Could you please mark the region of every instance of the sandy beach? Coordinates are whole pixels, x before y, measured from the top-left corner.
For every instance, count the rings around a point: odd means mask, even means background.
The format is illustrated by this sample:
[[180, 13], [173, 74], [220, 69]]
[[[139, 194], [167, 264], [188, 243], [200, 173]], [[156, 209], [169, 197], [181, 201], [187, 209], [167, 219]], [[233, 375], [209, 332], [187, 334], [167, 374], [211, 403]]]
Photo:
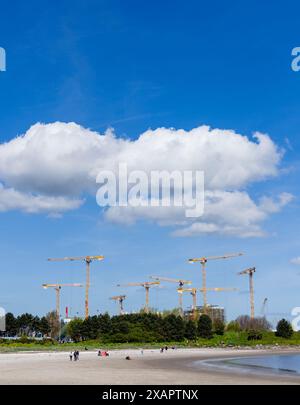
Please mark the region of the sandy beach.
[[[69, 361], [69, 352], [18, 353], [0, 354], [0, 384], [4, 385], [19, 384], [56, 384], [78, 385], [91, 384], [95, 385], [138, 384], [180, 385], [187, 384], [273, 384], [300, 384], [300, 376], [258, 374], [227, 368], [220, 368], [205, 364], [206, 360], [225, 359], [236, 357], [285, 353], [291, 353], [291, 350], [244, 350], [208, 348], [204, 349], [184, 349], [170, 350], [160, 354], [158, 350], [144, 350], [143, 354], [138, 350], [119, 350], [111, 351], [110, 356], [106, 358], [98, 357], [96, 351], [81, 352], [79, 362]], [[130, 356], [132, 360], [126, 360], [125, 356]]]

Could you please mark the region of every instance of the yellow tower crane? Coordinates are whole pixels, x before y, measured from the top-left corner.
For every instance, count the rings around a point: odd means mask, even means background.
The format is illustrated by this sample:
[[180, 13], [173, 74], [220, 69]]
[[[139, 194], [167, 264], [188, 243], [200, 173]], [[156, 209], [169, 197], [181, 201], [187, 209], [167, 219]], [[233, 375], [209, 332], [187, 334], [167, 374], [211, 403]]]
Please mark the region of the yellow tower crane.
[[62, 287], [81, 287], [84, 285], [77, 283], [74, 283], [70, 284], [42, 284], [43, 289], [54, 288], [56, 292], [56, 311], [57, 319], [60, 319], [60, 291]]
[[195, 263], [199, 262], [201, 264], [202, 270], [202, 278], [203, 298], [203, 302], [204, 312], [206, 312], [207, 302], [207, 298], [206, 277], [206, 263], [211, 260], [226, 259], [241, 256], [244, 254], [242, 253], [234, 253], [232, 254], [228, 254], [221, 256], [214, 256], [206, 257], [194, 258], [188, 259], [188, 262], [192, 264]]
[[76, 257], [53, 258], [49, 258], [48, 261], [77, 261], [75, 260], [84, 261], [86, 264], [86, 274], [85, 305], [85, 318], [88, 318], [89, 314], [89, 297], [90, 277], [90, 263], [93, 261], [102, 261], [104, 258], [104, 256], [98, 255], [94, 256], [90, 256]]
[[254, 304], [254, 288], [253, 279], [253, 275], [256, 271], [256, 268], [254, 267], [243, 270], [237, 274], [239, 275], [243, 275], [248, 274], [249, 276], [249, 280], [250, 298], [250, 313], [251, 319], [253, 319], [255, 315]]
[[179, 297], [179, 307], [182, 314], [183, 310], [182, 295], [179, 291], [179, 289], [184, 287], [184, 285], [191, 285], [192, 283], [192, 281], [185, 280], [181, 279], [176, 279], [164, 277], [156, 276], [151, 276], [149, 277], [158, 281], [164, 281], [168, 282], [177, 283], [179, 288], [177, 290]]
[[184, 292], [190, 292], [193, 298], [193, 303], [192, 308], [193, 316], [194, 320], [196, 316], [197, 300], [197, 291], [202, 292], [202, 294], [205, 290], [205, 292], [210, 291], [216, 292], [231, 291], [235, 291], [238, 289], [234, 288], [228, 287], [221, 288], [223, 287], [214, 287], [210, 288], [178, 288], [177, 290], [179, 294], [182, 294]]
[[192, 312], [194, 320], [196, 316], [197, 298], [197, 288], [178, 288], [177, 290], [179, 294], [182, 298], [182, 294], [185, 292], [190, 292], [190, 293], [192, 296]]
[[150, 288], [160, 284], [159, 280], [154, 282], [150, 282], [132, 283], [128, 283], [123, 285], [119, 284], [116, 286], [120, 287], [135, 286], [140, 286], [144, 288], [145, 290], [146, 295], [145, 300], [145, 306], [144, 308], [146, 313], [150, 312], [149, 311], [149, 292]]
[[115, 300], [114, 301], [119, 303], [119, 314], [121, 315], [125, 314], [124, 313], [123, 303], [126, 298], [126, 295], [118, 295], [116, 296], [110, 297], [111, 300]]

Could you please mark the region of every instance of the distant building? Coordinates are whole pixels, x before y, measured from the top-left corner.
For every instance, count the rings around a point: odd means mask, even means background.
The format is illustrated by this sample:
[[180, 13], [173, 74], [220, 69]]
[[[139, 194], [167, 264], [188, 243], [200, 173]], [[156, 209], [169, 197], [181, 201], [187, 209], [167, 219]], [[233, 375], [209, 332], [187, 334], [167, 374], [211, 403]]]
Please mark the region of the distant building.
[[[221, 307], [217, 305], [209, 305], [207, 308], [207, 312], [206, 310], [207, 315], [209, 315], [213, 322], [216, 320], [220, 320], [225, 323], [225, 311], [224, 307]], [[200, 312], [203, 313], [203, 307], [200, 307]]]
[[[220, 320], [225, 323], [225, 311], [224, 307], [221, 307], [217, 305], [208, 305], [206, 308], [206, 314], [211, 318], [213, 322], [216, 320]], [[204, 310], [203, 306], [197, 306], [196, 309], [197, 317], [203, 314], [204, 314]], [[185, 311], [184, 312], [184, 316], [188, 317], [192, 317], [193, 315], [193, 309], [191, 308]]]

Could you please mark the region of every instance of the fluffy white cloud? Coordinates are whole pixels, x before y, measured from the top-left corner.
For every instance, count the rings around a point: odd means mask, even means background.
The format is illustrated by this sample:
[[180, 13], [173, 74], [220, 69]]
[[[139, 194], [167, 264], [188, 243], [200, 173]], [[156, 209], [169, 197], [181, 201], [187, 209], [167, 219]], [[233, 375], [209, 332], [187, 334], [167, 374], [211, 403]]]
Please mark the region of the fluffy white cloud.
[[296, 257], [290, 260], [291, 263], [296, 265], [300, 265], [300, 257]]
[[[96, 178], [100, 168], [117, 172], [118, 163], [127, 163], [129, 170], [141, 170], [149, 174], [152, 170], [203, 170], [205, 175], [205, 213], [199, 220], [186, 219], [183, 209], [176, 207], [110, 207], [105, 214], [106, 219], [117, 222], [130, 223], [143, 219], [153, 221], [161, 225], [176, 225], [175, 235], [186, 236], [208, 233], [218, 233], [243, 236], [260, 236], [264, 234], [260, 224], [271, 214], [279, 211], [293, 198], [287, 193], [282, 193], [276, 201], [264, 196], [256, 203], [245, 190], [249, 184], [277, 176], [282, 153], [267, 134], [255, 133], [253, 140], [229, 130], [211, 129], [207, 126], [201, 126], [190, 131], [162, 128], [147, 131], [135, 140], [118, 139], [110, 129], [104, 135], [91, 131], [73, 123], [63, 123], [59, 122], [51, 124], [35, 124], [24, 135], [0, 145], [0, 180], [4, 185], [0, 191], [0, 210], [18, 209], [29, 212], [45, 212], [58, 213], [81, 206], [81, 196], [86, 192], [95, 194], [97, 187]], [[11, 201], [6, 197], [11, 194]]]
[[135, 169], [152, 170], [203, 170], [205, 174], [206, 187], [211, 190], [216, 189], [240, 188], [252, 182], [261, 180], [277, 174], [277, 166], [281, 158], [282, 153], [267, 135], [256, 133], [253, 138], [258, 142], [251, 141], [247, 138], [232, 131], [216, 129], [211, 129], [207, 126], [201, 126], [189, 131], [160, 128], [153, 131], [149, 130], [141, 135], [137, 140], [126, 144], [122, 149], [119, 159], [129, 163], [131, 168]]
[[210, 234], [214, 233], [244, 237], [257, 237], [264, 236], [265, 232], [261, 228], [260, 224], [273, 212], [277, 212], [292, 200], [293, 196], [287, 193], [282, 193], [276, 201], [266, 197], [262, 198], [260, 202], [256, 204], [246, 192], [206, 191], [205, 196], [205, 206], [204, 215], [198, 219], [185, 217], [184, 208], [176, 207], [164, 208], [163, 206], [150, 208], [146, 207], [110, 207], [105, 214], [106, 219], [114, 222], [131, 224], [139, 220], [146, 219], [164, 226], [171, 225], [176, 225], [180, 228], [173, 232], [173, 236], [195, 236], [201, 234]]
[[116, 138], [111, 130], [103, 135], [93, 132], [74, 123], [56, 123], [51, 124], [35, 124], [22, 136], [0, 145], [0, 179], [11, 186], [20, 190], [50, 194], [76, 194], [83, 191], [95, 188], [95, 179], [99, 169], [116, 169], [117, 162], [126, 162], [130, 169], [143, 170], [147, 172], [151, 170], [203, 170], [205, 174], [206, 186], [210, 189], [240, 188], [254, 181], [258, 181], [277, 174], [277, 166], [280, 160], [281, 153], [269, 137], [259, 133], [255, 133], [256, 143], [232, 131], [215, 129], [204, 126], [188, 131], [162, 128], [147, 131], [134, 141]]
[[82, 205], [83, 201], [78, 199], [71, 199], [60, 196], [56, 197], [47, 196], [39, 195], [35, 195], [18, 191], [12, 188], [4, 188], [0, 182], [0, 212], [3, 212], [11, 210], [21, 210], [28, 213], [41, 213], [39, 212], [49, 213], [54, 216], [58, 214], [69, 210], [73, 210], [78, 208]]
[[41, 193], [47, 195], [76, 195], [86, 190], [95, 189], [95, 176], [91, 174], [99, 162], [106, 164], [105, 160], [118, 153], [118, 144], [123, 142], [117, 140], [109, 130], [104, 136], [83, 128], [75, 123], [55, 123], [47, 125], [37, 124], [29, 129], [24, 136], [18, 137], [9, 142], [0, 145], [0, 180], [19, 190]]

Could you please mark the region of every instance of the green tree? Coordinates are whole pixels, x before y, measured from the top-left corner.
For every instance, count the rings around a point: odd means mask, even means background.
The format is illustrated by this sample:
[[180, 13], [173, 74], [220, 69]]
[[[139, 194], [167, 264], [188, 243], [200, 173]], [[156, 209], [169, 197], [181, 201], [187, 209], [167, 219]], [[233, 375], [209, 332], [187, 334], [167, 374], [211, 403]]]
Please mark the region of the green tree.
[[216, 319], [213, 323], [213, 329], [215, 334], [220, 335], [224, 335], [225, 326], [224, 322], [220, 319]]
[[210, 317], [208, 315], [204, 314], [200, 316], [198, 322], [198, 335], [199, 337], [208, 339], [212, 338], [212, 321]]
[[50, 334], [51, 329], [48, 321], [46, 317], [45, 316], [40, 319], [39, 330], [43, 335], [47, 335]]
[[197, 337], [197, 328], [196, 324], [193, 320], [190, 319], [186, 322], [184, 336], [186, 339], [192, 340], [195, 340]]
[[7, 313], [5, 317], [6, 321], [6, 333], [7, 331], [10, 336], [15, 336], [18, 332], [18, 328], [17, 321], [13, 314], [11, 313]]
[[94, 327], [94, 321], [91, 317], [87, 317], [89, 318], [84, 319], [81, 325], [80, 332], [83, 340], [94, 339], [97, 337], [97, 331], [95, 334]]
[[34, 318], [31, 314], [27, 313], [24, 313], [17, 317], [17, 324], [19, 332], [22, 335], [28, 335], [32, 330], [33, 322]]
[[112, 320], [112, 333], [125, 334], [129, 333], [130, 327], [130, 322], [129, 322], [121, 317], [113, 317]]
[[36, 317], [33, 317], [31, 324], [31, 328], [32, 332], [40, 332], [40, 327], [41, 321], [39, 317], [38, 316], [34, 316]]
[[182, 312], [181, 308], [174, 308], [170, 310], [163, 310], [161, 313], [162, 317], [164, 317], [172, 314], [178, 316], [182, 316]]
[[177, 316], [174, 314], [170, 314], [163, 318], [163, 324], [164, 336], [165, 340], [170, 341], [179, 341], [183, 340], [185, 331], [184, 322], [181, 316]]
[[100, 335], [103, 334], [109, 333], [109, 332], [111, 328], [111, 319], [108, 313], [104, 313], [106, 314], [102, 314], [97, 317], [98, 318], [97, 320], [98, 330]]
[[286, 319], [282, 319], [278, 322], [276, 330], [276, 336], [286, 338], [291, 338], [291, 337], [293, 334], [293, 330], [291, 324]]
[[71, 338], [73, 340], [76, 342], [78, 342], [82, 340], [82, 328], [83, 320], [79, 318], [74, 318], [74, 319], [70, 321], [67, 325], [67, 332], [68, 334]]

